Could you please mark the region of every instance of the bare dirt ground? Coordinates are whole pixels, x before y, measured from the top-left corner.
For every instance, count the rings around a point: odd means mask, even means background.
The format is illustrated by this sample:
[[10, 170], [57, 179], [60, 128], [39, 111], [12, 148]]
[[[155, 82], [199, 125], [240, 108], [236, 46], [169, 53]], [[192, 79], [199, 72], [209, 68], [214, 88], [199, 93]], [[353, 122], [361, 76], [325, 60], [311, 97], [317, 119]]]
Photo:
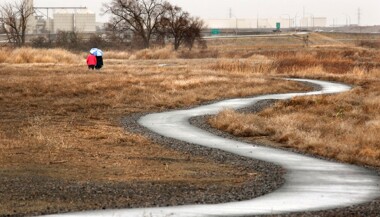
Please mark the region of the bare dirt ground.
[[[196, 203], [213, 203], [251, 198], [273, 190], [281, 184], [282, 170], [273, 166], [237, 158], [226, 154], [189, 146], [175, 141], [164, 141], [139, 130], [133, 121], [140, 114], [193, 106], [218, 99], [250, 96], [259, 94], [311, 90], [307, 86], [275, 79], [279, 76], [294, 76], [334, 80], [364, 86], [379, 78], [375, 71], [380, 58], [376, 49], [359, 47], [350, 40], [346, 42], [337, 41], [329, 36], [316, 35], [311, 38], [311, 48], [304, 48], [301, 40], [293, 37], [279, 40], [269, 39], [214, 40], [209, 42], [209, 48], [205, 51], [196, 50], [175, 53], [167, 49], [142, 51], [134, 53], [110, 52], [104, 69], [99, 72], [86, 70], [82, 55], [68, 54], [61, 50], [63, 63], [57, 64], [47, 54], [28, 61], [30, 50], [23, 50], [9, 54], [9, 50], [0, 51], [0, 110], [0, 216], [19, 216], [93, 209], [156, 206]], [[297, 108], [297, 113], [310, 105], [306, 103]], [[130, 120], [125, 129], [123, 125], [127, 116]], [[364, 80], [355, 80], [359, 74]], [[370, 78], [366, 78], [368, 72], [372, 73]]]

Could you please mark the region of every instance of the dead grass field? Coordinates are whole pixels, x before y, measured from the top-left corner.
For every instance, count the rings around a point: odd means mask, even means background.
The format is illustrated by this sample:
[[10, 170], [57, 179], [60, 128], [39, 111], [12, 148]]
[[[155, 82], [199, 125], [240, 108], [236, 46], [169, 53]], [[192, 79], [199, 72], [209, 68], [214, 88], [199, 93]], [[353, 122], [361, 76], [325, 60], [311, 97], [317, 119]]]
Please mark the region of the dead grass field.
[[[36, 50], [28, 48], [13, 51], [1, 50], [0, 82], [0, 176], [20, 181], [20, 177], [47, 177], [70, 182], [87, 183], [128, 183], [139, 182], [190, 183], [202, 187], [217, 183], [221, 186], [234, 186], [239, 185], [252, 178], [252, 174], [245, 173], [235, 166], [218, 164], [210, 160], [167, 149], [146, 139], [141, 135], [125, 131], [120, 120], [130, 114], [144, 112], [154, 112], [197, 105], [212, 100], [235, 97], [241, 97], [266, 93], [295, 91], [309, 89], [296, 83], [277, 80], [270, 77], [271, 61], [261, 56], [262, 61], [253, 62], [249, 59], [181, 59], [173, 56], [182, 53], [174, 53], [165, 48], [157, 51], [141, 51], [134, 54], [110, 52], [110, 56], [105, 59], [105, 68], [99, 72], [95, 71], [87, 71], [83, 54], [74, 54], [61, 50]], [[28, 198], [35, 198], [36, 191], [17, 192], [23, 189], [8, 189], [7, 197], [0, 197], [0, 216], [21, 213], [32, 213], [59, 205], [75, 210], [82, 206], [83, 201], [77, 201], [74, 197], [69, 204], [59, 199], [41, 197], [28, 201]], [[52, 54], [58, 59], [51, 59]], [[193, 55], [201, 51], [194, 51]]]
[[279, 102], [273, 107], [256, 114], [245, 114], [229, 110], [224, 111], [217, 116], [208, 120], [212, 126], [252, 141], [258, 141], [287, 148], [291, 148], [344, 162], [380, 167], [380, 115], [379, 111], [380, 105], [380, 68], [379, 64], [380, 52], [375, 49], [364, 49], [353, 45], [345, 48], [339, 47], [320, 48], [316, 47], [305, 50], [273, 53], [270, 58], [274, 59], [275, 70], [278, 75], [294, 77], [314, 78], [342, 82], [353, 85], [353, 90], [347, 93], [329, 96], [317, 96], [296, 98], [283, 102]]
[[[276, 39], [209, 40], [208, 50], [181, 51], [175, 53], [167, 48], [134, 52], [120, 52], [106, 51], [105, 68], [99, 72], [86, 70], [84, 54], [74, 54], [61, 50], [42, 50], [24, 49], [13, 51], [4, 49], [0, 52], [0, 176], [16, 179], [20, 177], [37, 175], [62, 180], [78, 182], [123, 183], [145, 181], [175, 183], [192, 183], [201, 187], [217, 182], [219, 186], [238, 185], [250, 178], [248, 174], [242, 173], [234, 166], [217, 164], [209, 160], [170, 150], [153, 143], [141, 135], [126, 131], [121, 124], [121, 119], [130, 114], [144, 112], [154, 112], [197, 105], [212, 100], [269, 93], [303, 91], [311, 89], [297, 83], [277, 80], [276, 77], [291, 76], [341, 81], [355, 86], [353, 91], [342, 95], [298, 98], [279, 104], [256, 115], [225, 111], [212, 120], [212, 125], [242, 137], [280, 142], [282, 146], [295, 148], [348, 162], [379, 166], [379, 66], [380, 54], [377, 50], [359, 47], [354, 43], [343, 43], [329, 36], [317, 34], [311, 37], [311, 48], [304, 48], [301, 40], [293, 37]], [[48, 198], [25, 202], [25, 195], [15, 193], [9, 197], [0, 197], [0, 216], [42, 210], [53, 204], [63, 202]], [[73, 208], [82, 202], [74, 200], [71, 204], [62, 205]]]

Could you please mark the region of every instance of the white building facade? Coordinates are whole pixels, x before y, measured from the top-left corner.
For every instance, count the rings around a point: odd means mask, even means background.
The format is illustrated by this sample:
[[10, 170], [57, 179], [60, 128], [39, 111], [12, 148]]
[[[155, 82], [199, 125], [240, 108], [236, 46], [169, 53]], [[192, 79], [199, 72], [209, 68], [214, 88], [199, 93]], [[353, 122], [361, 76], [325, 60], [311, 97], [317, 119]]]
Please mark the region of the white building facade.
[[72, 12], [72, 11], [61, 10], [56, 12], [53, 15], [53, 33], [57, 33], [59, 31], [73, 31], [77, 32], [86, 33], [95, 32], [96, 30], [96, 18], [95, 13], [92, 12], [88, 10], [80, 10]]
[[323, 17], [314, 17], [302, 18], [299, 23], [296, 23], [295, 19], [290, 17], [283, 17], [281, 18], [271, 18], [249, 19], [239, 19], [235, 18], [227, 19], [206, 19], [204, 20], [206, 28], [213, 29], [248, 29], [263, 28], [267, 28], [276, 29], [279, 23], [281, 28], [285, 28], [308, 27], [327, 27], [327, 18]]
[[325, 17], [305, 17], [301, 19], [300, 23], [300, 27], [307, 28], [322, 27], [326, 27], [327, 25], [327, 18]]

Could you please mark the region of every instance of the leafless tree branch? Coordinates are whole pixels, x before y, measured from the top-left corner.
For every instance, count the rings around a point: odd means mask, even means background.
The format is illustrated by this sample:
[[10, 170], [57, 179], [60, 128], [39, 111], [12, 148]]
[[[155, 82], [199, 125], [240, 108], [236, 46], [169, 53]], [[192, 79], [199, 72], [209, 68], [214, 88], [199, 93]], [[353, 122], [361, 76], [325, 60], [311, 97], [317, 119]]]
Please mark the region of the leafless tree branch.
[[21, 0], [14, 3], [3, 3], [0, 7], [1, 26], [6, 34], [9, 42], [14, 44], [18, 46], [23, 46], [25, 43], [27, 30], [29, 19], [34, 13], [34, 10], [28, 5], [26, 0]]
[[141, 38], [143, 42], [143, 46], [146, 48], [150, 46], [150, 42], [153, 36], [157, 31], [158, 26], [157, 24], [166, 11], [164, 6], [166, 3], [161, 0], [113, 0], [110, 5], [105, 5], [105, 11], [113, 16], [110, 22], [114, 29], [118, 31], [131, 31], [135, 35]]

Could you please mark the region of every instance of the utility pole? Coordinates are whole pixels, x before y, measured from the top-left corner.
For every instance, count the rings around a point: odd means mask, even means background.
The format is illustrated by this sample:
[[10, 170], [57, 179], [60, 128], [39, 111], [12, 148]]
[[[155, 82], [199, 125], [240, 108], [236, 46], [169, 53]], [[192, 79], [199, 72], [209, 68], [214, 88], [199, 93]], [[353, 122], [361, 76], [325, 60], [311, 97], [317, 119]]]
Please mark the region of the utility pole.
[[[303, 6], [303, 13], [301, 23], [301, 28], [303, 26], [304, 28], [305, 24], [305, 6]], [[308, 29], [308, 18], [306, 21], [306, 26]]]
[[257, 11], [257, 29], [259, 29], [259, 13]]
[[231, 21], [232, 17], [236, 18], [235, 19], [235, 35], [239, 34], [237, 33], [238, 31], [238, 20], [236, 16], [234, 14], [233, 16], [232, 9], [231, 7], [229, 10], [229, 17]]
[[297, 28], [297, 22], [298, 12], [297, 12], [294, 18], [294, 25], [296, 31]]
[[303, 8], [303, 18], [305, 18], [305, 5]]
[[361, 24], [361, 10], [362, 9], [358, 8], [358, 26], [362, 25]]

